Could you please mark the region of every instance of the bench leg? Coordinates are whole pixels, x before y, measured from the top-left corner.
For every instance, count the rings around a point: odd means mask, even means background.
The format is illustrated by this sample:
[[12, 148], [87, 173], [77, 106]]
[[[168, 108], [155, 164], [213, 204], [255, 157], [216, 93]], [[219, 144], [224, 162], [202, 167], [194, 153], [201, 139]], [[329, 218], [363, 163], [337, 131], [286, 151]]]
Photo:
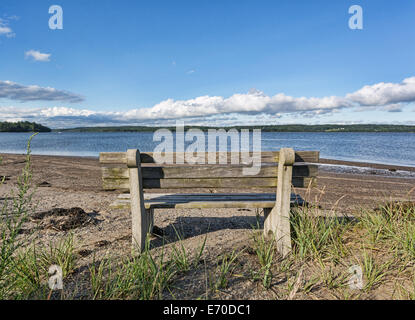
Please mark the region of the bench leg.
[[154, 220], [154, 210], [152, 207], [151, 209], [147, 209], [147, 226], [148, 230], [147, 232], [151, 234], [152, 232], [153, 234]]
[[138, 210], [135, 214], [132, 208], [132, 237], [133, 251], [142, 252], [145, 248], [147, 236], [152, 233], [154, 224], [154, 218], [153, 209], [146, 209], [142, 211]]
[[140, 154], [138, 150], [127, 150], [127, 163], [129, 170], [130, 194], [131, 211], [132, 221], [132, 246], [133, 252], [141, 252], [145, 249], [147, 234], [149, 231], [150, 218], [144, 205], [144, 197], [142, 185]]
[[272, 217], [270, 215], [272, 208], [265, 208], [263, 209], [264, 213], [264, 235], [268, 237], [271, 236], [272, 236], [273, 232], [271, 220], [272, 220]]
[[[140, 198], [138, 194], [132, 195], [137, 192], [131, 191], [131, 208], [132, 230], [132, 241], [133, 251], [142, 252], [145, 248], [147, 234], [149, 230], [149, 215], [147, 211], [144, 207], [144, 204], [141, 204]], [[130, 178], [131, 181], [131, 175]]]
[[[276, 241], [277, 247], [277, 251], [281, 253], [284, 256], [288, 255], [291, 251], [291, 245], [290, 222], [290, 196], [281, 202], [285, 203], [277, 202], [274, 208], [264, 208], [264, 215], [265, 219], [264, 224], [264, 235], [268, 238], [272, 238]], [[288, 205], [283, 205], [288, 202]]]
[[[284, 256], [288, 255], [291, 251], [290, 217], [290, 209], [292, 174], [292, 165], [294, 161], [294, 157], [292, 149], [281, 149], [278, 170], [278, 181], [276, 202], [274, 208], [264, 210], [265, 219], [264, 228], [264, 233], [266, 237], [274, 237], [277, 245], [277, 250]], [[286, 158], [292, 158], [292, 161], [287, 161]]]

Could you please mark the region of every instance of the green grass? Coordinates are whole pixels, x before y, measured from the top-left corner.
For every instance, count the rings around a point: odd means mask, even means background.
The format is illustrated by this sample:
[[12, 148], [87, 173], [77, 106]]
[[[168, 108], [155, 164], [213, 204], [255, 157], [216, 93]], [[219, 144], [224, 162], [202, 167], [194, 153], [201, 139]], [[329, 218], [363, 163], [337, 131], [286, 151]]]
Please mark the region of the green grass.
[[45, 298], [49, 290], [48, 281], [50, 277], [49, 270], [51, 266], [59, 266], [62, 270], [62, 279], [64, 280], [74, 271], [75, 265], [75, 261], [73, 237], [74, 236], [70, 235], [54, 244], [52, 242], [46, 249], [37, 245], [33, 245], [17, 253], [13, 266], [14, 290], [16, 297], [27, 298]]
[[266, 239], [263, 232], [258, 232], [253, 231], [253, 249], [257, 257], [260, 267], [257, 271], [252, 270], [251, 274], [252, 280], [257, 280], [261, 279], [262, 283], [265, 288], [269, 288], [271, 284], [273, 276], [272, 269], [274, 262], [274, 256], [276, 252], [276, 248], [275, 239]]
[[174, 265], [171, 261], [165, 261], [164, 250], [158, 258], [153, 257], [147, 244], [145, 249], [140, 255], [127, 259], [122, 260], [120, 264], [116, 264], [110, 259], [104, 259], [99, 263], [94, 263], [90, 268], [90, 280], [92, 292], [91, 294], [93, 299], [136, 299], [145, 300], [162, 298], [163, 291], [168, 288], [176, 272]]
[[362, 213], [359, 222], [359, 227], [367, 232], [370, 243], [373, 247], [387, 247], [389, 251], [393, 253], [399, 258], [408, 261], [415, 261], [415, 205], [408, 202], [398, 203], [400, 202], [390, 202], [381, 206], [375, 211], [366, 211]]
[[333, 261], [337, 262], [342, 258], [347, 255], [347, 249], [344, 243], [344, 234], [349, 230], [350, 224], [344, 222], [344, 220], [334, 217], [323, 217], [314, 215], [315, 211], [311, 208], [301, 207], [292, 212], [291, 217], [291, 221], [293, 248], [293, 252], [296, 257], [300, 259], [304, 259], [310, 257], [315, 258], [321, 261], [328, 258]]
[[206, 234], [202, 242], [196, 250], [196, 255], [192, 258], [185, 247], [183, 238], [178, 231], [174, 227], [175, 235], [176, 233], [177, 244], [172, 244], [172, 250], [171, 257], [178, 271], [183, 272], [187, 272], [193, 268], [197, 268], [202, 260], [202, 257], [206, 246], [207, 236]]
[[223, 289], [227, 287], [229, 280], [229, 279], [233, 274], [237, 266], [236, 263], [238, 257], [240, 253], [235, 253], [237, 252], [233, 251], [229, 254], [225, 254], [221, 257], [219, 259], [217, 263], [217, 276], [215, 284], [215, 289]]
[[[27, 146], [26, 162], [21, 174], [18, 178], [16, 191], [12, 192], [10, 196], [5, 198], [1, 207], [0, 216], [0, 299], [4, 299], [9, 297], [14, 294], [14, 288], [16, 284], [14, 273], [16, 261], [16, 255], [18, 250], [25, 244], [24, 240], [17, 238], [32, 209], [32, 199], [33, 193], [31, 188], [32, 184], [31, 153], [30, 146], [32, 139], [36, 134], [29, 139]], [[4, 183], [4, 179], [0, 183]], [[8, 200], [11, 197], [12, 201]]]
[[179, 245], [173, 244], [172, 249], [172, 258], [176, 266], [179, 271], [184, 272], [189, 271], [192, 265], [190, 257], [184, 245], [184, 243], [182, 237], [176, 229], [177, 228], [173, 228], [175, 232], [178, 244]]
[[381, 283], [384, 278], [386, 277], [388, 269], [391, 263], [391, 260], [381, 264], [376, 262], [372, 254], [370, 254], [365, 251], [363, 253], [363, 268], [362, 268], [364, 276], [364, 290], [370, 290], [375, 286]]

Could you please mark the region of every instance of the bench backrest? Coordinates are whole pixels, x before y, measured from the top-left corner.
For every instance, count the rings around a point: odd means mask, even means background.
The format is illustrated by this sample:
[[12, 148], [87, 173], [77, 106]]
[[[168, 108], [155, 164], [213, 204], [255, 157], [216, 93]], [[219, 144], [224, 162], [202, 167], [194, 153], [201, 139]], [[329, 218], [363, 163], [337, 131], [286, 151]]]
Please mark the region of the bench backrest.
[[[191, 189], [197, 188], [218, 189], [268, 189], [277, 187], [279, 151], [261, 152], [261, 168], [258, 174], [253, 176], [243, 175], [243, 169], [248, 166], [244, 164], [236, 165], [230, 164], [232, 153], [216, 152], [217, 163], [226, 156], [228, 164], [179, 164], [173, 165], [157, 164], [152, 153], [139, 153], [143, 189], [187, 189], [187, 193]], [[104, 165], [102, 169], [103, 186], [104, 190], [120, 190], [128, 193], [130, 186], [127, 152], [106, 152], [100, 154], [100, 163]], [[292, 186], [300, 188], [306, 188], [316, 183], [318, 168], [315, 163], [319, 163], [319, 151], [296, 151], [295, 156], [295, 162], [293, 166]], [[174, 163], [183, 163], [183, 153], [172, 153]], [[208, 162], [206, 153], [206, 163]]]

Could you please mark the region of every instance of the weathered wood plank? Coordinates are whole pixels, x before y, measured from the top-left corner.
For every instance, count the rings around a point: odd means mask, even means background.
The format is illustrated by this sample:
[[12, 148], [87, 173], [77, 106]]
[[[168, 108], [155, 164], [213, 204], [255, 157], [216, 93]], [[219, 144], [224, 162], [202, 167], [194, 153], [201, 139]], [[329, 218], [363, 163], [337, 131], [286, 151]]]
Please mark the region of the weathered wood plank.
[[[197, 201], [213, 201], [232, 200], [236, 200], [240, 201], [245, 200], [275, 200], [276, 198], [275, 194], [271, 193], [248, 193], [244, 194], [218, 193], [192, 194], [174, 194], [176, 193], [168, 194], [157, 194], [145, 193], [145, 200], [157, 200], [155, 201], [163, 200], [170, 201], [168, 200], [179, 201], [190, 201], [188, 200]], [[129, 194], [123, 194], [118, 197], [120, 199], [130, 199]]]
[[[245, 177], [241, 178], [229, 178], [189, 179], [143, 179], [143, 189], [153, 189], [157, 188], [164, 189], [177, 189], [200, 188], [226, 188], [239, 189], [266, 188], [277, 187], [278, 178], [256, 178]], [[129, 179], [103, 179], [103, 190], [129, 190]], [[305, 177], [293, 177], [292, 182], [292, 186], [300, 188], [307, 188], [310, 184], [312, 187], [315, 183], [315, 178]]]
[[[263, 200], [261, 199], [271, 200], [275, 201], [276, 197], [276, 192], [269, 193], [144, 193], [144, 197], [145, 201], [159, 200], [161, 199], [166, 200], [177, 199], [181, 200], [184, 199], [188, 201], [207, 201], [225, 200], [223, 199], [230, 200], [236, 199], [237, 201], [253, 199], [251, 200]], [[131, 196], [129, 193], [124, 194], [119, 194], [117, 199], [126, 200], [130, 200]], [[293, 193], [290, 194], [291, 199], [301, 199], [300, 195]]]
[[115, 190], [128, 191], [130, 190], [129, 179], [112, 179], [106, 178], [108, 179], [103, 179], [103, 189], [106, 190]]
[[[166, 179], [177, 178], [210, 178], [214, 177], [229, 178], [243, 177], [243, 168], [247, 168], [244, 166], [226, 166], [222, 165], [218, 166], [214, 165], [198, 165], [194, 166], [157, 167], [142, 167], [142, 173], [143, 179], [158, 179], [162, 178]], [[313, 177], [317, 176], [318, 170], [318, 165], [298, 164], [293, 167], [293, 176], [298, 177]], [[107, 178], [114, 179], [128, 179], [128, 168], [114, 168], [102, 167], [102, 176], [105, 180]], [[251, 177], [278, 177], [278, 164], [263, 164], [258, 174]]]
[[[229, 202], [221, 201], [223, 202], [217, 201], [219, 202], [197, 202], [181, 203], [173, 204], [160, 202], [162, 203], [153, 202], [149, 203], [145, 203], [146, 210], [147, 209], [197, 209], [218, 208], [216, 209], [225, 208], [255, 209], [266, 208], [271, 208], [275, 205], [275, 201], [245, 201], [239, 202], [227, 201]], [[130, 210], [130, 202], [125, 200], [117, 200], [109, 206], [113, 209], [124, 210]]]
[[[318, 151], [295, 151], [295, 162], [303, 162], [318, 163], [320, 158], [320, 152]], [[263, 151], [262, 154], [262, 162], [278, 162], [279, 160], [279, 156], [280, 152], [278, 151]]]
[[[100, 163], [107, 164], [126, 164], [126, 152], [101, 152], [100, 155]], [[310, 162], [315, 163], [319, 162], [319, 151], [295, 151], [295, 162]], [[278, 162], [279, 156], [279, 151], [262, 151], [261, 154], [261, 162]], [[142, 152], [141, 155], [141, 163], [156, 163], [152, 152]], [[224, 159], [226, 154], [227, 163], [230, 163], [230, 159], [232, 159], [232, 153], [228, 152], [216, 152], [215, 156], [216, 158], [216, 163], [219, 164], [219, 159]], [[182, 153], [173, 153], [173, 159], [174, 163], [186, 163], [186, 156]], [[205, 156], [205, 164], [208, 164], [208, 157], [209, 155], [206, 151]], [[243, 163], [242, 159], [239, 154], [240, 163]]]
[[103, 167], [101, 168], [102, 174], [102, 178], [105, 179], [128, 179], [129, 177], [129, 173], [128, 168], [120, 167], [113, 168], [109, 167]]
[[[275, 205], [276, 197], [276, 193], [269, 193], [263, 194], [260, 193], [256, 194], [181, 194], [145, 194], [145, 205], [146, 209], [153, 208], [271, 208]], [[130, 206], [130, 200], [129, 195], [120, 195], [116, 201], [110, 205], [111, 208], [118, 209], [128, 209]], [[295, 204], [302, 205], [304, 199], [293, 193], [290, 200], [291, 204]]]
[[127, 162], [127, 153], [125, 152], [101, 152], [99, 158], [99, 162], [105, 164], [126, 164]]
[[240, 208], [244, 209], [253, 208], [262, 208], [271, 206], [276, 204], [272, 201], [267, 202], [265, 201], [256, 202], [258, 201], [225, 201], [221, 202], [217, 202], [197, 202], [179, 203], [174, 206], [175, 209], [198, 209], [221, 208]]

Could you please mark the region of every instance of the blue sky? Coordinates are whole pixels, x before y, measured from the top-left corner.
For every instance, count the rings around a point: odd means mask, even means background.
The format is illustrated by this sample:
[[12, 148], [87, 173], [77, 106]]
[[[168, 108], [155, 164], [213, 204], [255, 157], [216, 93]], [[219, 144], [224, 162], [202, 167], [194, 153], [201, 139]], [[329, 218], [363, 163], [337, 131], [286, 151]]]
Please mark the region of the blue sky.
[[[45, 1], [1, 0], [0, 8], [0, 120], [35, 120], [54, 127], [88, 126], [114, 124], [152, 124], [161, 125], [181, 119], [190, 123], [219, 125], [240, 124], [328, 123], [415, 123], [415, 0], [385, 1], [381, 0], [291, 1], [228, 1], [111, 1], [79, 0]], [[63, 8], [63, 30], [49, 30], [49, 6], [57, 4]], [[348, 11], [351, 5], [360, 5], [363, 10], [363, 30], [350, 30], [348, 22], [351, 15]]]

